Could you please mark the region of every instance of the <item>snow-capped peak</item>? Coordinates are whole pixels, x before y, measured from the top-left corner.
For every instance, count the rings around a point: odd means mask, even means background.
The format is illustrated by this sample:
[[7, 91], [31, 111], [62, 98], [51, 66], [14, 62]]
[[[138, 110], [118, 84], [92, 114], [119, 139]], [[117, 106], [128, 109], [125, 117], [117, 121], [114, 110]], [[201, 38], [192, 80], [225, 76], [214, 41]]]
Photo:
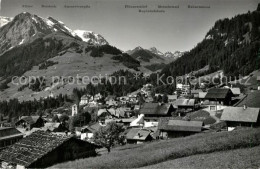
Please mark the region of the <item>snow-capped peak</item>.
[[168, 58], [172, 58], [176, 59], [180, 57], [184, 54], [184, 52], [176, 51], [173, 53], [169, 51], [165, 53], [164, 56]]
[[164, 54], [161, 52], [156, 48], [154, 47], [152, 47], [148, 50], [157, 55], [163, 56]]
[[90, 31], [73, 31], [62, 22], [55, 19], [51, 17], [43, 18], [34, 14], [32, 14], [25, 12], [17, 15], [12, 19], [5, 17], [0, 17], [0, 26], [6, 24], [6, 29], [1, 29], [0, 36], [0, 54], [15, 47], [32, 41], [39, 37], [42, 37], [54, 33], [63, 33], [66, 35], [79, 39], [81, 38], [86, 41], [90, 44], [97, 45], [104, 45], [109, 43], [100, 35]]
[[104, 37], [99, 34], [94, 33], [93, 31], [80, 30], [76, 30], [72, 32], [79, 37], [84, 41], [90, 44], [97, 45], [105, 45], [109, 43], [104, 39]]
[[0, 27], [1, 27], [12, 21], [13, 18], [6, 17], [2, 16], [0, 16]]

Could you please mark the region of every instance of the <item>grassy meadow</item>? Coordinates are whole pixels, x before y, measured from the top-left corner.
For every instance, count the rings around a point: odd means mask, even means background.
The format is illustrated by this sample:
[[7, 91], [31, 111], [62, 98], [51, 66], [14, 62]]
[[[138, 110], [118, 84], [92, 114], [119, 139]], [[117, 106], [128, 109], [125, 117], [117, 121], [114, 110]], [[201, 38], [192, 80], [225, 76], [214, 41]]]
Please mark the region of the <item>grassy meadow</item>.
[[245, 148], [233, 150], [216, 152], [207, 154], [202, 154], [171, 160], [157, 164], [148, 166], [141, 168], [142, 169], [149, 169], [168, 168], [195, 169], [201, 169], [205, 168], [210, 169], [227, 169], [225, 168], [234, 169], [239, 169], [252, 168], [259, 169], [260, 165], [260, 146], [256, 146], [258, 147], [249, 148]]
[[77, 160], [59, 164], [52, 167], [57, 168], [135, 168], [153, 165], [167, 161], [177, 159], [194, 155], [210, 153], [221, 151], [224, 151], [242, 148], [247, 148], [254, 147], [260, 145], [260, 129], [243, 129], [230, 132], [208, 133], [203, 133], [191, 136], [173, 139], [157, 141], [140, 145], [128, 145], [112, 149], [111, 153], [102, 155], [101, 156]]

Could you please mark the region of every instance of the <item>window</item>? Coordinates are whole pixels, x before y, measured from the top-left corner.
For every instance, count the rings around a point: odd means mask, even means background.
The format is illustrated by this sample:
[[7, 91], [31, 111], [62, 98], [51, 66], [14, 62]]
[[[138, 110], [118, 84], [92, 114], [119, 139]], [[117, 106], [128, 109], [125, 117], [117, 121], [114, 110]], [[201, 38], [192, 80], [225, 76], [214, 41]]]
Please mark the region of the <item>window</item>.
[[216, 106], [210, 106], [210, 110], [212, 111], [216, 110]]

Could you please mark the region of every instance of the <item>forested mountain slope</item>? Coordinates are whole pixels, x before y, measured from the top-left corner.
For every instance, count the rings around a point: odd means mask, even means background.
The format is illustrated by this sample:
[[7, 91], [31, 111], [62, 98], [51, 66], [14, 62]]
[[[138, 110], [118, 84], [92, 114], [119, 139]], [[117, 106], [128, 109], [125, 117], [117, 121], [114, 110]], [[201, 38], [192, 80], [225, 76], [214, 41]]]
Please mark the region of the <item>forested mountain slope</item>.
[[175, 76], [183, 75], [188, 73], [202, 68], [209, 65], [209, 73], [213, 72], [220, 69], [224, 70], [225, 75], [238, 76], [239, 74], [246, 75], [255, 70], [259, 69], [260, 57], [260, 51], [259, 53], [260, 45], [260, 3], [255, 11], [244, 14], [238, 15], [230, 19], [226, 18], [221, 20], [218, 20], [212, 28], [208, 32], [203, 40], [199, 43], [193, 49], [186, 53], [180, 58], [174, 62], [170, 63], [163, 69], [161, 73], [168, 75]]

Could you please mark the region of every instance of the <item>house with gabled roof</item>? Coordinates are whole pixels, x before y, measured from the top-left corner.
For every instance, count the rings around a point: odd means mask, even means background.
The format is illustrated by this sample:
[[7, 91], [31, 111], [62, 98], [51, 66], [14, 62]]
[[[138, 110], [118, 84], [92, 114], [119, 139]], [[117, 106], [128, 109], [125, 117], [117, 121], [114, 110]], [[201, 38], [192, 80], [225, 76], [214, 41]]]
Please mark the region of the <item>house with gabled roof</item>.
[[174, 108], [172, 105], [173, 104], [156, 103], [144, 103], [143, 107], [140, 109], [139, 114], [144, 114], [144, 120], [151, 121], [158, 121], [160, 117], [170, 117], [172, 112], [174, 112], [175, 109]]
[[236, 127], [240, 126], [249, 127], [255, 127], [260, 125], [260, 117], [259, 112], [260, 114], [260, 108], [255, 108], [247, 107], [246, 105], [243, 107], [229, 107], [225, 108], [223, 112], [220, 120], [223, 121], [225, 121], [227, 123], [228, 131], [232, 130]]
[[96, 145], [85, 141], [83, 141], [71, 136], [61, 136], [47, 132], [41, 131], [37, 131], [10, 146], [0, 152], [0, 159], [3, 168], [45, 168], [53, 165], [57, 163], [73, 160], [81, 158], [84, 158], [97, 155], [95, 149], [100, 147]]
[[98, 131], [102, 126], [101, 127], [100, 123], [96, 122], [98, 123], [95, 123], [90, 125], [84, 126], [80, 128], [80, 133], [77, 134], [81, 136], [79, 137], [83, 140], [86, 140], [93, 141], [93, 139], [94, 133]]
[[175, 104], [178, 108], [179, 109], [190, 109], [194, 110], [195, 109], [196, 101], [195, 99], [177, 99]]
[[67, 129], [64, 124], [55, 122], [47, 122], [42, 129], [42, 130], [52, 132], [63, 132], [68, 131], [68, 127]]
[[260, 108], [260, 91], [253, 91], [255, 92], [250, 92], [246, 94], [243, 98], [234, 105], [236, 107], [243, 107], [245, 105], [248, 107], [256, 108]]
[[45, 120], [40, 116], [22, 116], [15, 124], [16, 127], [19, 128], [24, 128], [30, 130], [35, 127], [35, 128], [39, 128], [44, 126]]
[[192, 90], [190, 91], [191, 95], [192, 96], [194, 97], [192, 98], [199, 98], [199, 93], [204, 91], [200, 90], [202, 89], [198, 89], [196, 90]]
[[209, 90], [206, 95], [204, 99], [207, 100], [212, 101], [216, 101], [219, 103], [217, 104], [226, 105], [231, 105], [231, 101], [233, 96], [234, 96], [231, 90], [232, 89], [222, 88], [213, 88]]
[[148, 129], [140, 128], [133, 128], [131, 129], [127, 132], [126, 137], [127, 143], [132, 144], [139, 144], [150, 141], [154, 138], [151, 135], [152, 131]]
[[12, 144], [13, 144], [23, 138], [23, 134], [18, 130], [16, 128], [10, 127], [1, 127], [0, 130], [0, 150]]
[[176, 118], [160, 118], [158, 125], [158, 129], [160, 132], [160, 136], [168, 138], [172, 138], [188, 136], [194, 134], [201, 132], [202, 132], [203, 126], [204, 125], [202, 121], [189, 121]]
[[83, 95], [81, 98], [79, 105], [84, 105], [88, 104], [92, 96], [88, 95]]

